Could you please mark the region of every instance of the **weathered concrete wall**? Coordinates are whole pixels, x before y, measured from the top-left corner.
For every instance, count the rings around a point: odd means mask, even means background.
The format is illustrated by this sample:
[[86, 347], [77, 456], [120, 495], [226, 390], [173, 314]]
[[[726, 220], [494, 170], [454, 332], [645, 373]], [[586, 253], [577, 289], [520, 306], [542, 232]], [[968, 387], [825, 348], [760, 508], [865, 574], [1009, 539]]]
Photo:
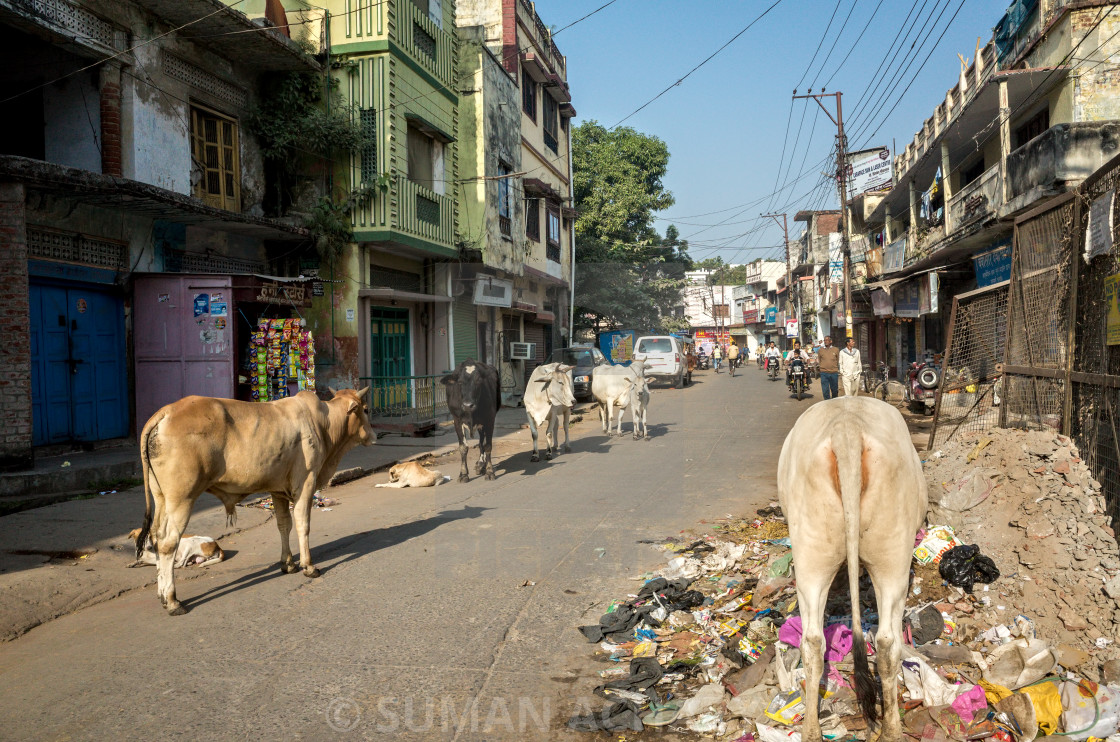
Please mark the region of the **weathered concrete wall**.
[[1068, 123], [1054, 126], [1010, 155], [1008, 159], [1008, 169], [1012, 196], [1019, 196], [1036, 187], [1050, 188], [1081, 181], [1120, 151], [1120, 122], [1104, 123]]
[[101, 173], [100, 133], [101, 127], [99, 93], [95, 70], [61, 80], [45, 87], [43, 91], [45, 160], [49, 162]]
[[[315, 337], [316, 355], [317, 385], [322, 389], [332, 386], [336, 388], [359, 388], [360, 365], [358, 336], [361, 325], [361, 316], [357, 293], [361, 283], [360, 248], [352, 243], [334, 260], [320, 261], [319, 275], [324, 281], [324, 296], [313, 298], [313, 306], [303, 313]], [[352, 318], [347, 321], [347, 308], [353, 312]]]

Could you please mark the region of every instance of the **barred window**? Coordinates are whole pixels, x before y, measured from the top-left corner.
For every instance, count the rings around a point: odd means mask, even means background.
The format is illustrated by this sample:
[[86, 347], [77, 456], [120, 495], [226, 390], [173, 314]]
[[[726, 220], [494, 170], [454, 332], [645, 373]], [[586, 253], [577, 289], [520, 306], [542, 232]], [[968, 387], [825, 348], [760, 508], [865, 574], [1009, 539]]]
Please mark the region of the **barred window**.
[[361, 180], [363, 184], [372, 184], [378, 177], [376, 157], [376, 136], [377, 132], [376, 125], [376, 110], [371, 108], [360, 109], [360, 125], [364, 140], [363, 147], [360, 154]]
[[526, 199], [526, 234], [527, 238], [535, 242], [540, 242], [540, 221], [539, 219], [540, 205], [539, 199], [535, 198]]
[[192, 105], [190, 127], [193, 169], [201, 175], [194, 181], [193, 194], [210, 206], [240, 212], [240, 176], [237, 122], [214, 111]]

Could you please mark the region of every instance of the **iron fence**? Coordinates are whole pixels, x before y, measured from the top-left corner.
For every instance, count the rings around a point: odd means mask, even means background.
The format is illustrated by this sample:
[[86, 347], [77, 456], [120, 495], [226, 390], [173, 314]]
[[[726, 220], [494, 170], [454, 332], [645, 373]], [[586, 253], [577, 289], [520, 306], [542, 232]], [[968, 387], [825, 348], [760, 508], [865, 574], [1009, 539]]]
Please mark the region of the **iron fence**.
[[439, 382], [443, 375], [426, 375], [420, 376], [360, 377], [361, 385], [370, 385], [370, 424], [376, 429], [416, 432], [434, 427], [441, 421], [450, 417], [446, 401], [446, 386]]
[[942, 364], [943, 374], [928, 447], [931, 451], [960, 433], [985, 431], [998, 425], [998, 409], [1001, 402], [1001, 381], [1006, 340], [1009, 282], [1003, 282], [954, 297], [950, 318], [949, 337]]

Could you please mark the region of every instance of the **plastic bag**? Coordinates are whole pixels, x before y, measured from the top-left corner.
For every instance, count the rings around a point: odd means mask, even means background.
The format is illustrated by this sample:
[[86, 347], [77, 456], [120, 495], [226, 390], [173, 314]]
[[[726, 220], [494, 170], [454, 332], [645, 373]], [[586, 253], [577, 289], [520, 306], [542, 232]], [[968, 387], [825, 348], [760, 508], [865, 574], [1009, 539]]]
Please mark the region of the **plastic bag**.
[[[1120, 687], [1100, 685], [1086, 680], [1079, 683], [1068, 681], [1061, 683], [1062, 725], [1068, 739], [1077, 742], [1093, 737], [1103, 738], [1114, 734], [1120, 727]], [[1094, 722], [1099, 712], [1099, 719]]]
[[986, 682], [1014, 690], [1038, 681], [1050, 674], [1057, 665], [1057, 659], [1050, 647], [1044, 640], [1020, 638], [996, 648], [988, 655], [983, 668], [983, 678]]
[[953, 547], [941, 556], [939, 567], [939, 574], [952, 585], [962, 588], [969, 593], [973, 592], [974, 583], [992, 583], [1001, 576], [993, 560], [989, 557], [982, 555], [978, 546], [974, 544]]
[[995, 478], [1001, 475], [997, 469], [981, 468], [974, 468], [963, 478], [953, 483], [950, 490], [940, 496], [939, 503], [942, 507], [957, 511], [964, 511], [976, 506], [988, 497], [994, 487]]

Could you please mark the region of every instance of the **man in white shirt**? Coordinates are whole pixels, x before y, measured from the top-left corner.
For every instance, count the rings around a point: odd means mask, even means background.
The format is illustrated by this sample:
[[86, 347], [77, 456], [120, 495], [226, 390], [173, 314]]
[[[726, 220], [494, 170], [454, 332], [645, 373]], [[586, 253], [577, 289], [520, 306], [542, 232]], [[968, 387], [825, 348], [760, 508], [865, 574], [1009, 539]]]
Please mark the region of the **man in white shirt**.
[[841, 387], [844, 396], [857, 396], [859, 379], [863, 369], [860, 352], [856, 347], [854, 338], [848, 337], [846, 343], [845, 348], [840, 351], [839, 358], [839, 368]]

